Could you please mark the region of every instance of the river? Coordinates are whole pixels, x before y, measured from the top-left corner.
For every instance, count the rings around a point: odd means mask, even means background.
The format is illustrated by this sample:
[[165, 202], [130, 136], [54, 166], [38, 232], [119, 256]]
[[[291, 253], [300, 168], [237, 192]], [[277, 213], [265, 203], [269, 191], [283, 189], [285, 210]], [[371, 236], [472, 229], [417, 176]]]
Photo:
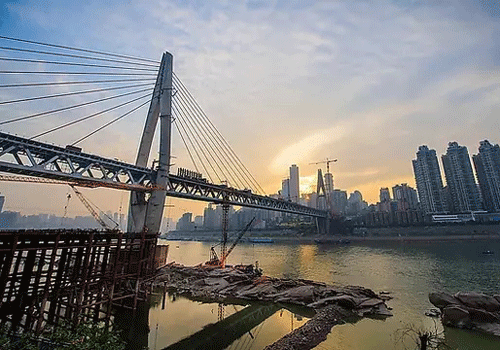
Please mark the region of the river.
[[[466, 331], [441, 327], [440, 321], [423, 315], [432, 306], [428, 301], [428, 293], [432, 291], [473, 291], [495, 294], [500, 294], [500, 241], [475, 241], [471, 242], [433, 242], [352, 244], [343, 246], [311, 244], [239, 244], [229, 257], [229, 264], [257, 262], [267, 276], [311, 279], [331, 284], [358, 285], [370, 288], [377, 292], [388, 291], [394, 298], [387, 303], [392, 309], [394, 316], [384, 320], [367, 319], [334, 327], [325, 342], [320, 344], [317, 349], [353, 350], [384, 349], [414, 349], [413, 338], [400, 339], [405, 329], [436, 329], [453, 349], [491, 350], [500, 348], [500, 341], [495, 338]], [[167, 295], [164, 301], [160, 290], [154, 296], [148, 315], [149, 329], [148, 341], [150, 349], [163, 349], [201, 330], [207, 325], [218, 322], [220, 311], [225, 319], [242, 310], [243, 306], [226, 306], [221, 310], [217, 304], [205, 304]], [[226, 349], [261, 349], [307, 321], [306, 315], [282, 309], [277, 311], [273, 310], [268, 318], [229, 344]], [[210, 242], [164, 241], [170, 245], [168, 260], [188, 265], [194, 265], [209, 259]], [[208, 339], [206, 331], [193, 338]], [[497, 253], [492, 255], [481, 254], [487, 249]]]

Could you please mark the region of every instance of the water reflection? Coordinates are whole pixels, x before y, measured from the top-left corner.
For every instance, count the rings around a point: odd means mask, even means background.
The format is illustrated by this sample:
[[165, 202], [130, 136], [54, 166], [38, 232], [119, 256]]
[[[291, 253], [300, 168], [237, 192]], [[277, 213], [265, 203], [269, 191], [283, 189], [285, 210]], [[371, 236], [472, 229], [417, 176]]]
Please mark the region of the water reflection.
[[[394, 316], [384, 321], [364, 319], [357, 323], [335, 326], [328, 338], [318, 349], [401, 349], [403, 345], [395, 340], [395, 332], [408, 324], [429, 329], [434, 328], [433, 319], [424, 316], [424, 312], [432, 306], [428, 301], [428, 293], [435, 290], [460, 291], [474, 291], [496, 294], [500, 289], [500, 242], [486, 242], [385, 243], [343, 246], [284, 244], [261, 245], [241, 244], [235, 248], [230, 258], [230, 263], [251, 263], [258, 261], [265, 274], [274, 277], [289, 277], [311, 279], [332, 284], [361, 285], [377, 291], [389, 291], [395, 298], [387, 303], [392, 308]], [[149, 316], [150, 328], [149, 343], [151, 348], [161, 349], [197, 332], [209, 324], [217, 323], [217, 304], [204, 304], [194, 303], [181, 298], [174, 302], [167, 301], [164, 311], [158, 306], [151, 309]], [[260, 325], [259, 338], [252, 342], [252, 337], [247, 333], [233, 344], [246, 342], [248, 349], [261, 349], [288, 333], [292, 324], [290, 317], [294, 320], [293, 326], [297, 327], [305, 322], [293, 318], [293, 314], [286, 310], [287, 315], [280, 317], [281, 311], [275, 313]], [[207, 260], [210, 244], [197, 242], [171, 242], [171, 246], [179, 246], [179, 249], [170, 249], [168, 262], [175, 261], [188, 265], [194, 265]], [[498, 340], [459, 330], [446, 330], [443, 335], [459, 349], [498, 349]], [[493, 255], [482, 255], [483, 250], [496, 251]], [[410, 342], [406, 346], [411, 349], [414, 344]], [[257, 325], [252, 332], [257, 335]], [[439, 321], [438, 330], [443, 331]]]
[[290, 311], [271, 304], [254, 304], [245, 306], [195, 302], [179, 296], [164, 294], [160, 289], [153, 295], [156, 301], [149, 311], [149, 322], [151, 330], [149, 334], [149, 349], [162, 349], [167, 350], [180, 349], [211, 349], [215, 350], [230, 349], [234, 350], [241, 349], [253, 350], [261, 349], [280, 338], [294, 329], [303, 325], [311, 315], [298, 308]]

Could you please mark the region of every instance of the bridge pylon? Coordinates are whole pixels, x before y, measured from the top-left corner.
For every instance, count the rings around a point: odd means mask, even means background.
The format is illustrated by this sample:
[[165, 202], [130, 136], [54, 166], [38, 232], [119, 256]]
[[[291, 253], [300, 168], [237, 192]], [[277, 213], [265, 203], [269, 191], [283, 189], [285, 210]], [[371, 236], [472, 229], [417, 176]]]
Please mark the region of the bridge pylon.
[[[153, 181], [157, 188], [166, 188], [169, 180], [171, 145], [172, 103], [172, 91], [173, 57], [170, 53], [164, 52], [162, 58], [144, 128], [136, 160], [136, 165], [142, 167], [147, 167], [156, 128], [158, 123], [158, 118], [160, 121], [160, 131], [159, 162], [156, 170], [154, 169]], [[151, 233], [158, 233], [160, 229], [166, 195], [166, 190], [162, 190], [154, 189], [148, 199], [144, 192], [132, 191], [130, 197], [128, 221], [127, 231], [132, 234], [144, 231]]]

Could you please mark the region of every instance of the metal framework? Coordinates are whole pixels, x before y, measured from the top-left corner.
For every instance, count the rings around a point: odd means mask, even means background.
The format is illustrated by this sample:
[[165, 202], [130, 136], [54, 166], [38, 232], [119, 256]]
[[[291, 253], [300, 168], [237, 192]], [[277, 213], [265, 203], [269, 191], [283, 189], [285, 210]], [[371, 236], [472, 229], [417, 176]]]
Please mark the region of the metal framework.
[[138, 193], [145, 193], [158, 189], [166, 192], [167, 196], [210, 202], [219, 204], [226, 203], [231, 205], [265, 209], [322, 218], [327, 217], [327, 212], [295, 203], [254, 194], [249, 191], [243, 191], [222, 185], [215, 185], [199, 179], [187, 178], [170, 174], [165, 186], [154, 185], [152, 179], [156, 177], [157, 170], [142, 167], [102, 157], [28, 139], [0, 132], [0, 171], [32, 177], [0, 177], [0, 180], [13, 181], [38, 182], [34, 177], [50, 179], [57, 183], [67, 183], [80, 186], [95, 187], [102, 187], [134, 191]]
[[72, 182], [93, 187], [105, 187], [130, 190], [137, 189], [143, 191], [151, 184], [152, 176], [152, 171], [149, 169], [102, 157], [95, 155], [84, 153], [75, 148], [65, 148], [0, 132], [0, 171], [19, 174]]

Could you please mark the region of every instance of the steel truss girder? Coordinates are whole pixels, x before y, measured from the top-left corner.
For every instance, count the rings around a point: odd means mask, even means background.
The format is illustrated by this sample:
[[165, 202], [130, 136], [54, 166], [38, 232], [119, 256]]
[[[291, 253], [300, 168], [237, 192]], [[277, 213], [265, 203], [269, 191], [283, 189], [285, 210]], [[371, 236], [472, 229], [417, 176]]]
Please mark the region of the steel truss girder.
[[97, 187], [98, 186], [131, 190], [137, 189], [142, 190], [146, 187], [151, 185], [152, 173], [151, 169], [145, 168], [106, 158], [32, 140], [0, 132], [0, 171], [65, 181], [70, 181]]
[[167, 186], [167, 195], [173, 197], [198, 200], [221, 204], [226, 203], [237, 206], [249, 207], [290, 213], [323, 218], [327, 217], [327, 212], [295, 203], [260, 195], [253, 194], [248, 191], [242, 191], [222, 185], [216, 185], [205, 182], [180, 177], [170, 174]]
[[[156, 171], [126, 163], [86, 153], [72, 151], [62, 147], [48, 144], [0, 132], [0, 171], [5, 172], [64, 181], [84, 186], [101, 187], [147, 192], [155, 190], [166, 190], [168, 196], [216, 203], [226, 203], [232, 205], [277, 211], [322, 218], [327, 217], [327, 212], [295, 203], [254, 194], [248, 191], [242, 191], [222, 185], [217, 185], [206, 182], [181, 177], [169, 174], [166, 187], [159, 187], [153, 183]], [[102, 176], [96, 176], [98, 172]]]

